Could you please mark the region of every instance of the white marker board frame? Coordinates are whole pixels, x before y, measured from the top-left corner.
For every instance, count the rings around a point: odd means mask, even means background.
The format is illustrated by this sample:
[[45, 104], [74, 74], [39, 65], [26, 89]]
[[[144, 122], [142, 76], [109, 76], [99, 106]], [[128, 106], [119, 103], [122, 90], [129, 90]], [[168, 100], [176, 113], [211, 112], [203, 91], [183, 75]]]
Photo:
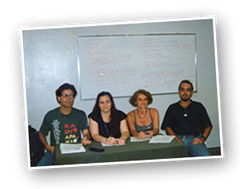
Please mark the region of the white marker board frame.
[[179, 82], [184, 79], [187, 79], [191, 81], [196, 91], [197, 75], [197, 62], [196, 39], [196, 33], [166, 33], [164, 34], [142, 34], [120, 35], [100, 35], [78, 36], [78, 68], [80, 83], [80, 97], [82, 100], [95, 99], [100, 91], [108, 91], [115, 97], [127, 97], [132, 95], [137, 89], [144, 89], [148, 91], [152, 94], [166, 94], [177, 93]]

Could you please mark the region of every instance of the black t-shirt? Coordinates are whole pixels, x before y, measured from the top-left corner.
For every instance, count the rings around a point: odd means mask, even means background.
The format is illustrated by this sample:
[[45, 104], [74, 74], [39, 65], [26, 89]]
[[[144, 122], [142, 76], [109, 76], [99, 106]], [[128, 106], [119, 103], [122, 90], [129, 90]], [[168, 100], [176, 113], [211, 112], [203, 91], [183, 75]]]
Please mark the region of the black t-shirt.
[[192, 101], [190, 105], [186, 108], [183, 108], [179, 103], [179, 102], [173, 104], [169, 106], [165, 115], [165, 116], [161, 127], [164, 131], [166, 127], [170, 127], [174, 132], [175, 134], [184, 135], [191, 135], [198, 136], [202, 134], [203, 130], [207, 127], [212, 127], [212, 124], [205, 108], [202, 104], [198, 102]]
[[100, 135], [104, 137], [108, 137], [111, 136], [115, 138], [119, 138], [121, 137], [120, 126], [120, 122], [125, 119], [126, 119], [127, 115], [121, 111], [117, 110], [116, 115], [116, 121], [117, 125], [114, 125], [114, 127], [109, 128], [109, 123], [104, 123], [104, 122], [100, 113], [90, 113], [88, 117], [91, 118], [98, 123], [99, 132], [99, 136]]

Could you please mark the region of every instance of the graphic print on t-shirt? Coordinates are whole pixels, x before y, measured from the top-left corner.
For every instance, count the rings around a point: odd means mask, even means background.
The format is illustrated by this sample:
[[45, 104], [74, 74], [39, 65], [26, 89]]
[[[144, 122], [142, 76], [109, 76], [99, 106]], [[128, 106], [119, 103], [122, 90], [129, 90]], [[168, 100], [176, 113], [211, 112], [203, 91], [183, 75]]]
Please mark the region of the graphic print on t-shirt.
[[52, 124], [53, 126], [53, 132], [56, 144], [59, 144], [60, 140], [60, 136], [61, 130], [60, 132], [59, 126], [60, 122], [57, 120], [53, 120]]
[[79, 137], [78, 133], [78, 129], [74, 124], [68, 125], [70, 124], [65, 124], [64, 126], [65, 142], [66, 143], [76, 143], [78, 141]]

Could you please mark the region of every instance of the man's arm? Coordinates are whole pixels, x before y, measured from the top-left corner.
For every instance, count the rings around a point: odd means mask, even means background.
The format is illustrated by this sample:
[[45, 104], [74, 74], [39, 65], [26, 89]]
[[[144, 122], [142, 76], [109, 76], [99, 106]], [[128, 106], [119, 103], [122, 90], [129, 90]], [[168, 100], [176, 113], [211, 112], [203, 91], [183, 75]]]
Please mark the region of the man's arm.
[[210, 134], [212, 129], [212, 128], [213, 127], [209, 126], [205, 128], [202, 135], [201, 134], [201, 139], [205, 142]]
[[202, 133], [201, 137], [197, 138], [194, 138], [193, 143], [195, 145], [204, 143], [207, 139], [207, 138], [209, 135], [211, 131], [212, 127], [210, 125], [208, 128], [207, 126], [204, 130], [203, 135]]
[[53, 154], [54, 154], [55, 147], [53, 146], [48, 145], [46, 138], [46, 136], [41, 133], [43, 132], [39, 131], [39, 136], [40, 140], [44, 146], [46, 150]]
[[87, 145], [91, 144], [91, 137], [88, 129], [86, 129], [82, 131], [83, 133], [83, 138], [81, 142], [83, 145]]
[[178, 141], [179, 143], [183, 144], [183, 142], [178, 138], [174, 132], [170, 127], [166, 127], [165, 130], [168, 136], [169, 135], [175, 136], [174, 140]]

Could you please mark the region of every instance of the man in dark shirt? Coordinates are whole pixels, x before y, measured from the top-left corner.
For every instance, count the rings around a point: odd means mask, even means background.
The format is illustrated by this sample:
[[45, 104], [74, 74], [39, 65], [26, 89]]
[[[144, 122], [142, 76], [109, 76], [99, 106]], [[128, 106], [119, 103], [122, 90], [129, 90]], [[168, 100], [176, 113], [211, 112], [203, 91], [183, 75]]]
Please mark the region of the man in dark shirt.
[[[91, 143], [91, 139], [90, 134], [88, 128], [87, 118], [85, 112], [81, 110], [77, 109], [73, 107], [74, 100], [77, 94], [75, 87], [71, 84], [65, 83], [59, 87], [56, 91], [56, 98], [60, 106], [48, 112], [45, 116], [39, 131], [39, 137], [44, 146], [47, 151], [43, 158], [38, 162], [37, 166], [43, 166], [52, 165], [54, 160], [54, 153], [56, 145], [60, 145], [60, 143], [81, 143], [84, 145], [88, 145]], [[50, 140], [50, 144], [48, 144], [46, 137], [50, 132], [51, 135]], [[81, 138], [80, 132], [82, 132], [83, 138]]]
[[167, 134], [176, 136], [175, 140], [187, 146], [189, 153], [193, 156], [211, 156], [205, 144], [205, 142], [209, 135], [212, 129], [212, 125], [206, 110], [204, 106], [200, 102], [192, 101], [191, 99], [193, 92], [193, 86], [191, 82], [187, 80], [183, 80], [179, 86], [179, 93], [180, 101], [169, 106], [165, 115], [161, 128], [166, 131]]

